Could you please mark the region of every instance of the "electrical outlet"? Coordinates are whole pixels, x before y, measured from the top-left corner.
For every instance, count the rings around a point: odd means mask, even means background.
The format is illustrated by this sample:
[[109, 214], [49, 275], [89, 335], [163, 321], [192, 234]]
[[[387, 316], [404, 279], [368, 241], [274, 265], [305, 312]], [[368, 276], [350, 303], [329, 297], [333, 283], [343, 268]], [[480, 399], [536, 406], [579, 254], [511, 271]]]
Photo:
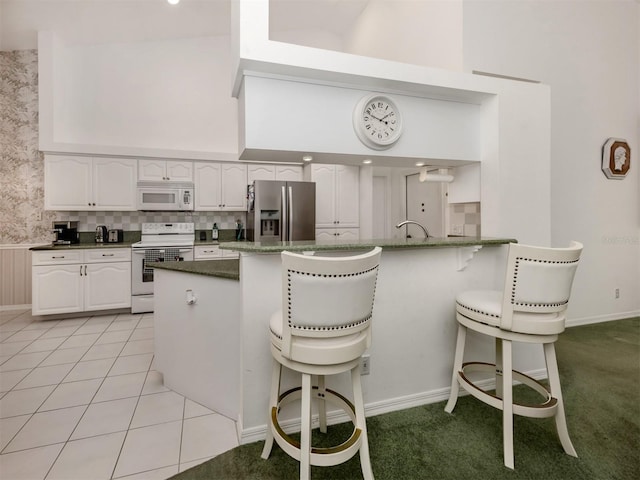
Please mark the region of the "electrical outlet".
[[464, 235], [464, 225], [462, 224], [455, 224], [451, 226], [451, 230], [453, 235]]
[[370, 355], [366, 354], [368, 355], [362, 355], [360, 360], [361, 374], [362, 375], [369, 375], [370, 373]]
[[615, 299], [619, 299], [620, 297], [620, 292], [619, 288], [616, 288], [615, 291]]

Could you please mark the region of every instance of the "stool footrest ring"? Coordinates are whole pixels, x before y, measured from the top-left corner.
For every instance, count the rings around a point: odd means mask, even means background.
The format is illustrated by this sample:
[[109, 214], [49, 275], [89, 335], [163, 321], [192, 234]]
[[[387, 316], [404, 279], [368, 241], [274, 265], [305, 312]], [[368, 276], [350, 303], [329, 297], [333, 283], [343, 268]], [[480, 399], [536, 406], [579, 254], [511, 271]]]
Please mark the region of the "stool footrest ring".
[[[316, 466], [333, 466], [344, 462], [354, 456], [359, 450], [362, 439], [362, 430], [356, 427], [355, 407], [346, 397], [330, 389], [326, 389], [323, 396], [318, 395], [318, 387], [313, 386], [313, 397], [335, 404], [346, 412], [354, 425], [354, 429], [349, 438], [339, 445], [328, 447], [311, 447], [310, 464]], [[301, 398], [302, 388], [297, 387], [280, 394], [278, 405], [271, 408], [271, 428], [274, 438], [283, 451], [300, 462], [300, 443], [287, 434], [280, 425], [278, 419], [278, 413], [283, 406]]]
[[[513, 403], [513, 413], [517, 415], [536, 418], [542, 418], [551, 417], [555, 415], [558, 405], [557, 400], [545, 386], [536, 380], [529, 376], [520, 372], [513, 370], [513, 379], [525, 385], [539, 393], [544, 399], [543, 403], [533, 405]], [[458, 372], [458, 382], [466, 391], [479, 400], [499, 410], [503, 410], [503, 402], [501, 398], [486, 392], [474, 384], [466, 375], [466, 373], [477, 372], [487, 372], [496, 375], [496, 365], [482, 362], [468, 362], [462, 364], [462, 370]]]

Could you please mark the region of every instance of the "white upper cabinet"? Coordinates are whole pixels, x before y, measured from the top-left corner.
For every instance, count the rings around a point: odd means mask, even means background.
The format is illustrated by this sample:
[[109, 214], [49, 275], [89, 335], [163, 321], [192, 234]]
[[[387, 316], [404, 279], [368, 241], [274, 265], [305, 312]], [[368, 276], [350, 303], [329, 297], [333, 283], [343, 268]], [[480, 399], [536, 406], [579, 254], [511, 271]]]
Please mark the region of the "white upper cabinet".
[[136, 161], [131, 159], [95, 158], [93, 161], [93, 197], [96, 209], [113, 211], [130, 210], [135, 210], [136, 202]]
[[247, 182], [250, 186], [255, 180], [269, 180], [292, 181], [303, 181], [303, 170], [301, 165], [285, 165], [263, 164], [248, 164]]
[[186, 182], [193, 182], [193, 162], [189, 161], [153, 160], [140, 160], [138, 167], [138, 179], [142, 181], [163, 181]]
[[196, 162], [194, 170], [195, 182], [195, 211], [245, 211], [247, 206], [246, 198], [247, 190], [247, 168], [246, 164], [235, 162], [222, 163], [208, 162]]
[[96, 158], [77, 156], [45, 155], [45, 179], [44, 184], [45, 210], [74, 211], [98, 210], [105, 211], [136, 211], [135, 192], [137, 176], [137, 160], [120, 158]]
[[311, 168], [311, 181], [316, 182], [316, 227], [320, 228], [341, 227], [359, 227], [359, 168], [354, 166], [338, 165], [314, 164]]
[[247, 182], [250, 186], [254, 181], [259, 180], [276, 180], [275, 165], [269, 164], [249, 164], [247, 168]]
[[275, 168], [276, 180], [289, 181], [303, 181], [303, 170], [301, 165], [276, 165]]
[[218, 163], [205, 163], [195, 162], [194, 173], [195, 180], [194, 184], [195, 192], [195, 210], [219, 210], [222, 204], [221, 195], [221, 165]]

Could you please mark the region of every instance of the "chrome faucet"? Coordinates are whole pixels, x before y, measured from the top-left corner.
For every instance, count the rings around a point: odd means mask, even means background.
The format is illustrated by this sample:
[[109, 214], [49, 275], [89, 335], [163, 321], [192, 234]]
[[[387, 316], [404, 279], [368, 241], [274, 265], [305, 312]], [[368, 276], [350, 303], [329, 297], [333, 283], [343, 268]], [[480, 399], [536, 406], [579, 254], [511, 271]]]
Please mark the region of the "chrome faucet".
[[425, 227], [419, 223], [411, 220], [406, 220], [396, 225], [396, 228], [400, 228], [408, 224], [414, 224], [420, 227], [423, 231], [425, 235], [425, 239], [429, 237], [430, 237], [430, 235]]

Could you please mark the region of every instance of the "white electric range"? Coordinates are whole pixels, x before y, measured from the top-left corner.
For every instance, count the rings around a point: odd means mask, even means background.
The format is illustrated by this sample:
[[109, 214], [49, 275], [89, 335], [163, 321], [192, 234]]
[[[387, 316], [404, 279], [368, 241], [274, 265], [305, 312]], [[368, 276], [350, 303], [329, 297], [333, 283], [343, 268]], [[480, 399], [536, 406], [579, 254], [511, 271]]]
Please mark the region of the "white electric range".
[[148, 268], [146, 263], [153, 262], [193, 261], [193, 253], [195, 234], [194, 223], [142, 223], [141, 241], [132, 245], [132, 296], [131, 307], [132, 313], [152, 312], [154, 308], [153, 299], [153, 268]]

